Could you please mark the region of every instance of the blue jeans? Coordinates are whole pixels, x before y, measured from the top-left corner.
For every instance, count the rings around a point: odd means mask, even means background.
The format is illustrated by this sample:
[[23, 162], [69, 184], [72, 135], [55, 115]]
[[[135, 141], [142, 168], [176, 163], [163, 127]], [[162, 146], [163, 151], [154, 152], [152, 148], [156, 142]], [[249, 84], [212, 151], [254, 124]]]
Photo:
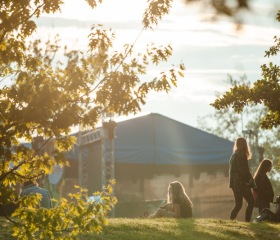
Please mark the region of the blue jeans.
[[242, 186], [241, 188], [233, 188], [232, 190], [234, 195], [235, 201], [235, 205], [230, 214], [230, 219], [233, 220], [237, 217], [237, 215], [241, 209], [242, 208], [243, 198], [246, 200], [247, 204], [245, 215], [245, 220], [246, 222], [250, 222], [252, 214], [254, 207], [254, 200], [251, 189], [250, 188], [246, 186]]

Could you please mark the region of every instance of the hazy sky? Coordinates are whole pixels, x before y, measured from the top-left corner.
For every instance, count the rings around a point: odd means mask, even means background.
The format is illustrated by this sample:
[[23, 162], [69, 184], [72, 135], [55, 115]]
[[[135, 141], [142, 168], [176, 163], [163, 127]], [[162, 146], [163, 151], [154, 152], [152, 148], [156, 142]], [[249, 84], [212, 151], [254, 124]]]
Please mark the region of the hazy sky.
[[[225, 82], [228, 74], [238, 78], [242, 75], [246, 74], [249, 80], [256, 80], [261, 77], [260, 66], [269, 60], [264, 58], [264, 52], [273, 42], [273, 36], [280, 34], [280, 24], [276, 23], [274, 14], [270, 8], [275, 1], [271, 0], [262, 1], [254, 0], [254, 7], [251, 12], [241, 16], [244, 22], [243, 30], [239, 32], [235, 31], [235, 25], [224, 18], [217, 22], [209, 22], [209, 9], [202, 9], [201, 6], [186, 5], [180, 0], [174, 0], [172, 11], [153, 31], [144, 32], [137, 41], [136, 48], [140, 50], [148, 42], [154, 42], [160, 44], [171, 44], [174, 51], [173, 57], [168, 62], [169, 66], [183, 62], [186, 68], [185, 78], [180, 80], [177, 87], [168, 94], [162, 93], [151, 94], [146, 104], [143, 108], [142, 114], [153, 112], [158, 113], [192, 126], [197, 127], [197, 116], [201, 117], [215, 110], [208, 105], [214, 101], [216, 92], [224, 92], [228, 87]], [[91, 10], [83, 0], [65, 0], [66, 4], [61, 13], [56, 15], [54, 23], [49, 26], [41, 26], [42, 34], [59, 32], [66, 42], [71, 45], [77, 47], [85, 45], [90, 26], [87, 29], [87, 23], [102, 23], [116, 31], [117, 36], [116, 45], [121, 46], [127, 43], [133, 43], [141, 29], [141, 18], [146, 4], [146, 0], [105, 0], [97, 9]], [[60, 17], [83, 21], [78, 24], [73, 21], [73, 26], [56, 27], [56, 22]], [[161, 68], [152, 69], [149, 75], [153, 76], [168, 66], [164, 64]]]

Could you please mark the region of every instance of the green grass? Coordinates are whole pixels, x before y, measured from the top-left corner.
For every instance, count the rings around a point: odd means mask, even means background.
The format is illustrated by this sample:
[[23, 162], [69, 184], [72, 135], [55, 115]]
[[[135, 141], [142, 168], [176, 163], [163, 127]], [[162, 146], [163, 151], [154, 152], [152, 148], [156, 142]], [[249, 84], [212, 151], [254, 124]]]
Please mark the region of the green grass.
[[[109, 223], [103, 230], [102, 234], [84, 234], [77, 239], [84, 240], [94, 239], [99, 240], [177, 240], [234, 240], [273, 240], [280, 239], [280, 224], [264, 223], [249, 223], [234, 221], [215, 219], [153, 219], [141, 219], [118, 218], [114, 219], [109, 219]], [[0, 218], [0, 239], [12, 240], [10, 226], [6, 221]]]

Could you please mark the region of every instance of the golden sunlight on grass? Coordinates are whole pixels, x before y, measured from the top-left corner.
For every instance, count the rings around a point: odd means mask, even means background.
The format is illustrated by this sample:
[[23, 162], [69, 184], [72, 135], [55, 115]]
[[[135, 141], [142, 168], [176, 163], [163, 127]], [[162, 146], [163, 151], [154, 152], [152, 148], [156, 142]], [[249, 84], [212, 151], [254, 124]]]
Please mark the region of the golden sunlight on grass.
[[[201, 218], [195, 219], [151, 219], [137, 218], [133, 219], [129, 218], [117, 218], [113, 219], [109, 219], [109, 223], [103, 230], [102, 234], [87, 234], [79, 236], [79, 240], [90, 240], [88, 239], [107, 240], [170, 240], [200, 240], [204, 239], [211, 240], [273, 240], [280, 239], [280, 224], [264, 223], [249, 223], [217, 219], [205, 219]], [[11, 236], [11, 223], [9, 223], [4, 219], [0, 217], [0, 240], [11, 240], [16, 239]]]

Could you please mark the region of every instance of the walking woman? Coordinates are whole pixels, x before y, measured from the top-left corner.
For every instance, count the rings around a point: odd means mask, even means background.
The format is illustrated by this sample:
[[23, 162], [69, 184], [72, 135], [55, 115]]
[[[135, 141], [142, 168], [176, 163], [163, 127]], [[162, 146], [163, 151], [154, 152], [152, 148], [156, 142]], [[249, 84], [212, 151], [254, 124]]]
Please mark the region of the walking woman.
[[236, 219], [237, 216], [242, 207], [243, 198], [246, 200], [247, 204], [245, 215], [245, 221], [250, 222], [252, 214], [254, 207], [254, 199], [252, 193], [251, 188], [256, 189], [256, 185], [252, 176], [249, 169], [248, 161], [251, 157], [250, 147], [249, 147], [245, 138], [240, 137], [236, 139], [233, 149], [233, 153], [230, 159], [229, 166], [229, 187], [232, 188], [233, 193], [235, 201], [235, 205], [230, 214], [230, 219], [232, 220]]
[[155, 213], [148, 216], [148, 218], [157, 218], [161, 217], [178, 218], [191, 218], [192, 216], [192, 203], [185, 191], [185, 190], [183, 186], [180, 182], [176, 181], [169, 183], [167, 198], [167, 204], [164, 205], [159, 208]]
[[270, 201], [272, 204], [274, 197], [274, 193], [271, 182], [270, 181], [267, 175], [267, 173], [271, 171], [272, 167], [272, 161], [269, 159], [265, 159], [263, 160], [262, 160], [257, 169], [255, 173], [254, 178], [257, 188], [255, 191], [257, 196], [255, 200], [255, 206], [259, 208], [259, 213], [265, 208], [271, 209], [270, 208]]

